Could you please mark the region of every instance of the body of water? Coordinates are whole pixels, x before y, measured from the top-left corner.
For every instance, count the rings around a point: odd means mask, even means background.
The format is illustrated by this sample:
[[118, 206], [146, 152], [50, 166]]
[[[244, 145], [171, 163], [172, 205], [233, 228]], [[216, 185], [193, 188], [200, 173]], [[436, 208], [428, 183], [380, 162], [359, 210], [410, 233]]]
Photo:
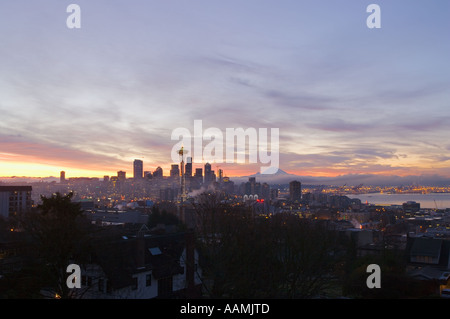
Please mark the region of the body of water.
[[434, 209], [436, 208], [441, 209], [450, 208], [450, 193], [440, 193], [418, 194], [397, 194], [375, 193], [366, 194], [346, 195], [350, 198], [358, 198], [364, 203], [368, 202], [369, 204], [382, 205], [401, 205], [408, 201], [414, 201], [421, 204], [420, 208], [424, 208]]

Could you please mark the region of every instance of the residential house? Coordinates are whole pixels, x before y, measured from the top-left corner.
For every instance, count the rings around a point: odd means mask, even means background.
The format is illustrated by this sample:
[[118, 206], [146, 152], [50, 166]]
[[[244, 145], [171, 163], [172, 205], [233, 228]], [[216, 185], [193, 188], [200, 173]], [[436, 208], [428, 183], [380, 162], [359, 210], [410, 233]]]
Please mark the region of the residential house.
[[407, 270], [409, 275], [414, 278], [421, 280], [426, 280], [435, 285], [436, 293], [441, 293], [443, 289], [447, 289], [450, 288], [450, 241], [444, 239], [421, 236], [419, 237], [408, 237], [406, 248], [406, 254], [408, 265]]
[[93, 255], [91, 263], [82, 266], [81, 277], [81, 288], [73, 288], [77, 297], [88, 299], [140, 299], [163, 298], [198, 298], [201, 294], [201, 270], [198, 264], [198, 254], [195, 249], [193, 236], [192, 232], [154, 235], [150, 233], [144, 225], [137, 234], [125, 235], [118, 236], [113, 240], [96, 245], [96, 251]]

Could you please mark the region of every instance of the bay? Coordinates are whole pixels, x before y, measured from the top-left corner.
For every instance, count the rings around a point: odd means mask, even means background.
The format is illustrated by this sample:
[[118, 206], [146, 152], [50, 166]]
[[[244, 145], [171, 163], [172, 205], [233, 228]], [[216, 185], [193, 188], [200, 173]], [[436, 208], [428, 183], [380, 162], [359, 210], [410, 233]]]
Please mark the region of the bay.
[[408, 201], [414, 201], [421, 204], [421, 208], [428, 209], [443, 209], [450, 208], [450, 193], [430, 193], [426, 194], [408, 193], [397, 194], [377, 193], [369, 193], [367, 194], [358, 194], [346, 195], [350, 198], [358, 198], [364, 203], [368, 202], [369, 204], [380, 205], [401, 205]]

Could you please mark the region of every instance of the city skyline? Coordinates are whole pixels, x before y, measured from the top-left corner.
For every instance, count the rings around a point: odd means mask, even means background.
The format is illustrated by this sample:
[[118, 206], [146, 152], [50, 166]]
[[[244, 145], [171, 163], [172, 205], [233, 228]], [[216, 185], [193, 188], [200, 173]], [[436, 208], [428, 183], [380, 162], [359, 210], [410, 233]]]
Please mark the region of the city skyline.
[[[103, 177], [124, 170], [132, 177], [134, 159], [144, 160], [144, 170], [153, 171], [160, 165], [167, 176], [173, 162], [169, 155], [175, 143], [171, 138], [172, 131], [180, 126], [192, 130], [194, 120], [202, 120], [205, 128], [280, 128], [280, 169], [299, 176], [333, 177], [352, 175], [397, 176], [434, 176], [438, 179], [450, 179], [450, 149], [448, 122], [450, 118], [450, 68], [448, 61], [450, 46], [448, 39], [450, 4], [445, 1], [374, 1], [381, 7], [381, 29], [368, 29], [366, 8], [370, 3], [323, 1], [216, 1], [168, 2], [135, 0], [125, 3], [99, 0], [93, 1], [76, 1], [81, 9], [81, 29], [67, 29], [67, 4], [49, 0], [45, 4], [5, 1], [0, 4], [0, 38], [3, 44], [0, 50], [0, 114], [0, 176], [26, 176], [35, 177], [58, 176], [61, 170], [69, 176]], [[260, 164], [211, 163], [213, 170], [217, 165], [229, 176], [243, 176], [258, 173]], [[204, 167], [205, 161], [192, 167]]]

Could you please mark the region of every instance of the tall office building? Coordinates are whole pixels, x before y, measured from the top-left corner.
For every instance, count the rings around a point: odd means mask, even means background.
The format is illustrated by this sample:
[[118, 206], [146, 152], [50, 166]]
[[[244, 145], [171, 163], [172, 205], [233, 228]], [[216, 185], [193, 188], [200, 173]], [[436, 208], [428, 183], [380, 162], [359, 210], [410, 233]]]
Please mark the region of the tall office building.
[[201, 168], [196, 168], [195, 171], [194, 180], [193, 178], [194, 184], [193, 182], [194, 187], [192, 188], [196, 189], [200, 188], [202, 186], [203, 182], [203, 169]]
[[192, 157], [187, 157], [185, 167], [185, 176], [189, 178], [190, 177], [192, 177]]
[[261, 198], [266, 199], [264, 200], [269, 200], [270, 198], [270, 185], [265, 182], [261, 185]]
[[31, 194], [32, 190], [32, 186], [0, 186], [0, 216], [6, 218], [16, 215], [17, 213], [24, 212], [31, 210], [32, 204]]
[[170, 177], [177, 178], [181, 177], [180, 176], [180, 174], [179, 165], [177, 164], [172, 164], [171, 167], [170, 173]]
[[204, 166], [204, 183], [207, 187], [212, 181], [212, 174], [211, 165], [210, 163], [206, 163]]
[[60, 174], [60, 183], [62, 184], [66, 183], [66, 178], [65, 171], [61, 171]]
[[148, 179], [152, 179], [153, 176], [151, 171], [144, 171], [144, 178]]
[[162, 178], [163, 176], [163, 169], [159, 166], [158, 166], [153, 173], [153, 177], [156, 178]]
[[291, 181], [289, 184], [289, 199], [292, 201], [300, 201], [301, 199], [301, 182], [297, 181]]
[[273, 200], [277, 198], [278, 198], [279, 194], [279, 189], [277, 188], [271, 188], [270, 191], [270, 199]]
[[125, 181], [126, 179], [126, 172], [124, 171], [118, 171], [117, 174], [118, 181]]
[[223, 171], [224, 170], [220, 169], [218, 171], [218, 182], [221, 183], [222, 183], [223, 179]]
[[133, 165], [133, 175], [134, 179], [142, 179], [143, 177], [143, 161], [138, 159], [135, 159]]

